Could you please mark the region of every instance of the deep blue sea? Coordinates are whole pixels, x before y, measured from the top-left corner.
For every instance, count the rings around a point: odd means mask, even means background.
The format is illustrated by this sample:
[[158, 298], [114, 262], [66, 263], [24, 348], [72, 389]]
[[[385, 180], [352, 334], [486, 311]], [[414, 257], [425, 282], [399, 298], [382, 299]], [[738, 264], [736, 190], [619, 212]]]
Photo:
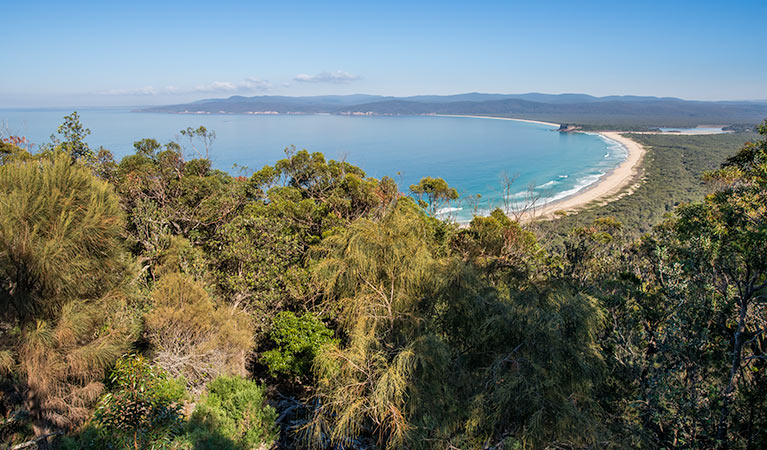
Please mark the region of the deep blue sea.
[[[214, 167], [239, 175], [245, 165], [247, 175], [284, 157], [284, 149], [291, 145], [314, 152], [323, 152], [328, 159], [343, 159], [364, 169], [368, 175], [379, 178], [386, 175], [393, 177], [404, 193], [423, 176], [442, 177], [464, 197], [481, 194], [478, 213], [484, 214], [491, 209], [503, 205], [501, 179], [504, 173], [515, 178], [512, 190], [513, 198], [521, 204], [531, 186], [541, 202], [557, 200], [583, 189], [624, 160], [627, 154], [622, 145], [593, 134], [555, 132], [553, 126], [513, 121], [476, 118], [421, 116], [402, 116], [270, 115], [202, 115], [135, 113], [127, 109], [80, 109], [81, 121], [92, 132], [87, 141], [93, 149], [102, 146], [111, 150], [118, 158], [133, 152], [133, 142], [142, 138], [155, 138], [162, 142], [178, 138], [181, 129], [203, 125], [217, 134], [211, 156]], [[72, 110], [34, 109], [0, 109], [0, 123], [5, 133], [23, 136], [38, 144], [50, 141], [50, 136]], [[464, 221], [471, 218], [473, 206], [465, 199], [447, 209], [455, 220]]]

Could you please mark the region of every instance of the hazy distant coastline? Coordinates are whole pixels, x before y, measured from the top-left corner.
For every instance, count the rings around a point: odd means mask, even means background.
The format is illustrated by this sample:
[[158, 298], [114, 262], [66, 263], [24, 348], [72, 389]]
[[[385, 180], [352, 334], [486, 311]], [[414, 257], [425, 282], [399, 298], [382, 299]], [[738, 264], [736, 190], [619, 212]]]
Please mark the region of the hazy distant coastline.
[[136, 112], [199, 114], [319, 114], [360, 115], [464, 115], [520, 118], [545, 122], [594, 125], [629, 126], [634, 130], [648, 130], [663, 127], [691, 127], [713, 123], [729, 125], [759, 123], [767, 114], [767, 103], [760, 101], [694, 101], [668, 97], [616, 96], [596, 97], [584, 94], [494, 94], [470, 93], [457, 95], [437, 96], [390, 97], [359, 94], [348, 95], [299, 97], [273, 96], [257, 96], [253, 97], [233, 96], [228, 98], [208, 99], [190, 103], [142, 108]]

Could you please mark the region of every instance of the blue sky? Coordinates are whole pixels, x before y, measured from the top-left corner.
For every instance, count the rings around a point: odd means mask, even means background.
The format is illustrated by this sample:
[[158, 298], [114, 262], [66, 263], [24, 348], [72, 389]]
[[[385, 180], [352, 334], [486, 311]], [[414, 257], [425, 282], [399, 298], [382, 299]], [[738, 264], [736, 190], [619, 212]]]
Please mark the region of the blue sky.
[[131, 105], [175, 103], [233, 95], [309, 95], [364, 93], [390, 95], [447, 94], [468, 92], [519, 93], [524, 92], [655, 95], [707, 100], [767, 98], [767, 59], [763, 53], [767, 35], [767, 1], [596, 1], [494, 2], [472, 1], [301, 2], [159, 1], [146, 2], [4, 1], [0, 43], [5, 64], [0, 73], [0, 107]]

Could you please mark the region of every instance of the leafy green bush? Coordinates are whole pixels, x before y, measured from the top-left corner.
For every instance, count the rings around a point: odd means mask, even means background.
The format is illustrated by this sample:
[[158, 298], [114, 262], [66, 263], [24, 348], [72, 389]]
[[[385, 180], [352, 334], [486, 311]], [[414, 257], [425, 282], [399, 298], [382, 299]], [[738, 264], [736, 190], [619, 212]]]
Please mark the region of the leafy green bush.
[[329, 329], [314, 315], [310, 313], [305, 313], [299, 318], [292, 312], [285, 311], [278, 314], [275, 319], [269, 337], [277, 347], [262, 354], [262, 361], [273, 375], [280, 374], [298, 376], [308, 375], [314, 358], [323, 345], [334, 342], [333, 331]]
[[265, 404], [264, 389], [255, 382], [238, 377], [228, 377], [222, 376], [212, 381], [208, 386], [208, 391], [200, 400], [191, 418], [189, 430], [191, 439], [195, 444], [195, 449], [220, 449], [228, 442], [233, 442], [238, 449], [253, 449], [265, 444], [269, 446], [277, 437], [278, 430], [275, 422], [277, 416], [275, 408]]

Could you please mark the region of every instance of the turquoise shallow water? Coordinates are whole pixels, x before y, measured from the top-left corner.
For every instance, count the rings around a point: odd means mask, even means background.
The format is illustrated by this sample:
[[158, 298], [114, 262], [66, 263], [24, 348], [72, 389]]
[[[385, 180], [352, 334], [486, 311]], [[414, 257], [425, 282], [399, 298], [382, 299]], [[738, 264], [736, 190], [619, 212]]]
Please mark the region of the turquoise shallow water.
[[[241, 169], [233, 169], [234, 164], [248, 167], [250, 172], [284, 157], [283, 149], [290, 145], [324, 153], [327, 158], [344, 159], [363, 168], [370, 177], [392, 176], [404, 191], [423, 176], [443, 177], [464, 196], [482, 194], [478, 212], [482, 214], [503, 204], [501, 179], [503, 172], [515, 177], [512, 189], [512, 207], [524, 201], [531, 187], [541, 203], [566, 197], [596, 181], [626, 158], [626, 150], [619, 144], [594, 134], [564, 134], [547, 125], [493, 119], [425, 116], [371, 117], [353, 117], [329, 115], [289, 115], [267, 116], [241, 115], [190, 115], [135, 113], [122, 109], [81, 109], [81, 122], [92, 131], [87, 141], [93, 147], [104, 146], [120, 157], [132, 152], [132, 142], [149, 136], [163, 142], [175, 138], [181, 129], [203, 125], [217, 134], [212, 153], [213, 167], [239, 174]], [[69, 110], [0, 110], [0, 121], [11, 134], [27, 136], [34, 143], [47, 142]], [[471, 218], [473, 207], [464, 199], [444, 210], [460, 222]]]
[[727, 133], [720, 127], [698, 127], [696, 128], [660, 128], [661, 131], [666, 132], [673, 132], [691, 134], [718, 134]]

